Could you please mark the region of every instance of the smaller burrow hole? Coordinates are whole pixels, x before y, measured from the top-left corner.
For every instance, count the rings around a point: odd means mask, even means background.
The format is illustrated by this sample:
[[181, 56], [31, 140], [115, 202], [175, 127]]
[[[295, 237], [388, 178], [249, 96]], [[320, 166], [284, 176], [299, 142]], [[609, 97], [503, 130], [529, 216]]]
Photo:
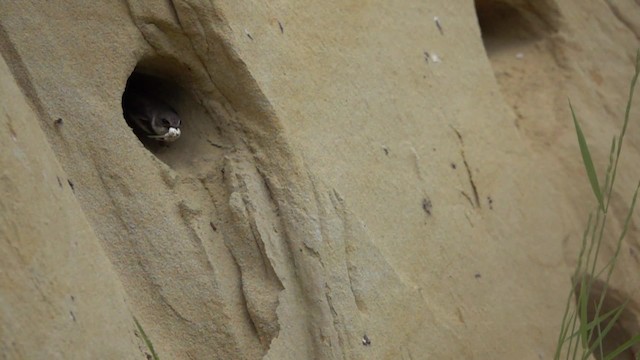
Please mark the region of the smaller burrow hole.
[[[587, 321], [591, 324], [599, 321], [599, 327], [593, 330], [594, 334], [590, 339], [590, 346], [594, 347], [593, 357], [597, 360], [601, 360], [618, 349], [640, 331], [640, 324], [637, 318], [637, 305], [629, 295], [613, 288], [604, 281], [597, 279], [585, 274], [584, 283], [588, 290], [584, 292], [587, 299], [584, 303], [586, 308]], [[617, 355], [614, 359], [636, 359], [636, 354], [640, 349], [637, 344]], [[571, 280], [576, 284], [574, 291], [576, 306], [580, 307], [580, 301], [582, 278], [577, 276]], [[619, 317], [615, 318], [611, 316], [605, 317], [604, 314], [611, 314], [625, 304]], [[610, 329], [607, 334], [598, 342], [600, 335], [599, 331], [606, 328]], [[598, 313], [598, 305], [602, 301], [601, 305]]]
[[557, 25], [558, 11], [553, 3], [542, 0], [533, 2], [522, 0], [475, 0], [475, 7], [484, 45], [488, 55], [501, 50], [509, 50], [533, 43], [556, 31]]
[[[228, 148], [228, 141], [223, 137], [221, 128], [215, 118], [196, 97], [194, 90], [185, 86], [186, 81], [180, 81], [174, 76], [164, 76], [152, 71], [147, 71], [146, 68], [136, 67], [129, 77], [122, 95], [122, 104], [123, 116], [127, 124], [143, 145], [148, 150], [165, 163], [176, 170], [192, 168], [195, 162], [209, 160], [213, 157], [218, 159], [220, 150]], [[175, 136], [178, 131], [180, 136]]]

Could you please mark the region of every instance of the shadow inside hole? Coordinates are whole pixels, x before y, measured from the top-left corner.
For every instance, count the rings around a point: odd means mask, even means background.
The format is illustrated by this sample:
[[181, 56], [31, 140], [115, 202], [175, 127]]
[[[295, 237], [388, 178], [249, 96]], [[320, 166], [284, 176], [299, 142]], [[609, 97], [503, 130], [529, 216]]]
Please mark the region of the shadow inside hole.
[[[628, 302], [621, 315], [614, 324], [610, 324], [611, 317], [601, 322], [599, 328], [604, 329], [611, 325], [610, 330], [602, 340], [601, 344], [595, 344], [599, 334], [596, 328], [588, 346], [596, 346], [593, 354], [594, 358], [598, 360], [604, 359], [609, 354], [610, 354], [639, 332], [640, 326], [634, 313], [633, 309], [634, 307], [632, 302]], [[585, 274], [585, 284], [590, 287], [586, 302], [587, 306], [587, 321], [592, 322], [596, 319], [597, 305], [600, 301], [601, 297], [605, 293], [601, 308], [598, 316], [600, 317], [614, 310], [626, 302], [629, 297], [611, 287], [606, 285], [604, 281], [597, 279]], [[636, 345], [615, 356], [615, 360], [632, 360], [636, 359], [635, 353], [640, 350]], [[574, 292], [577, 303], [580, 296], [581, 288], [580, 278], [577, 277], [573, 279], [576, 284]]]
[[164, 102], [174, 109], [181, 119], [181, 136], [173, 142], [164, 142], [148, 138], [146, 134], [142, 133], [129, 124], [133, 131], [144, 146], [158, 158], [174, 170], [199, 173], [210, 171], [213, 165], [219, 163], [224, 153], [232, 148], [231, 142], [224, 134], [219, 120], [221, 116], [215, 112], [215, 106], [208, 110], [201, 101], [197, 99], [194, 92], [187, 90], [176, 82], [142, 72], [136, 69], [129, 78], [123, 96], [123, 100], [129, 91], [135, 91], [150, 95]]
[[[153, 113], [163, 113], [170, 116], [163, 116], [162, 121], [166, 127], [181, 127], [181, 118], [179, 114], [175, 109], [175, 105], [178, 101], [184, 91], [174, 82], [150, 75], [134, 70], [127, 82], [122, 98], [123, 117], [134, 133], [147, 149], [155, 153], [166, 147], [170, 146], [170, 143], [150, 138], [149, 135], [158, 135], [151, 132], [151, 116], [145, 117], [145, 121], [141, 121], [142, 126], [133, 121], [131, 116], [125, 114], [140, 113], [147, 113], [150, 115]], [[153, 106], [149, 106], [149, 101], [142, 102], [138, 100], [141, 98], [152, 101]], [[157, 111], [152, 112], [150, 108], [155, 107]]]
[[489, 56], [493, 52], [515, 48], [538, 40], [555, 31], [555, 27], [551, 18], [555, 16], [551, 5], [542, 1], [534, 2], [519, 0], [475, 0], [475, 6], [485, 48]]

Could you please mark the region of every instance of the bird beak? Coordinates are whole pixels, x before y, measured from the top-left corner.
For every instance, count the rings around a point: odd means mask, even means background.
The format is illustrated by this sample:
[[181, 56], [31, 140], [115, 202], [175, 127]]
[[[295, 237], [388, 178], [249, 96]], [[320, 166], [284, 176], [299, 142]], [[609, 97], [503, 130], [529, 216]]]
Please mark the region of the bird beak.
[[172, 127], [170, 127], [168, 131], [163, 135], [153, 135], [147, 136], [150, 138], [167, 142], [173, 142], [177, 140], [180, 136], [182, 131], [178, 128]]

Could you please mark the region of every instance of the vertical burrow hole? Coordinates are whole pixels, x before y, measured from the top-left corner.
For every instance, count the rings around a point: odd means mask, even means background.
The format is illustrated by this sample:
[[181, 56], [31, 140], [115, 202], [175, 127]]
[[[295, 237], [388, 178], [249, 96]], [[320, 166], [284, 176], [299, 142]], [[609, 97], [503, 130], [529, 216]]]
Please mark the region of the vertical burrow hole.
[[555, 32], [557, 10], [553, 3], [543, 0], [534, 1], [524, 0], [475, 0], [475, 6], [484, 45], [488, 55], [504, 50], [514, 49], [534, 43], [549, 34]]
[[[210, 112], [196, 96], [195, 81], [189, 78], [189, 71], [183, 72], [147, 61], [142, 65], [138, 65], [129, 77], [122, 96], [123, 118], [146, 149], [175, 170], [191, 170], [200, 164], [219, 160], [221, 151], [229, 147], [216, 116]], [[148, 123], [155, 118], [157, 124], [163, 124], [167, 127], [174, 127], [176, 123], [174, 115], [180, 118], [180, 136], [176, 139], [158, 139], [158, 126], [155, 131]], [[142, 127], [135, 122], [142, 122]]]

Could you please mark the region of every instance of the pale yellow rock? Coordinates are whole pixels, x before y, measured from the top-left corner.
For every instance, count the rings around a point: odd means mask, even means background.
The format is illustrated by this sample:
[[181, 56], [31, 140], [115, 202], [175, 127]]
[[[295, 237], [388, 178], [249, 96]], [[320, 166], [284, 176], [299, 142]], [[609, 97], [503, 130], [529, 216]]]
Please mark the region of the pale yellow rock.
[[7, 359], [138, 359], [143, 357], [143, 342], [135, 337], [133, 319], [125, 299], [126, 295], [119, 280], [74, 195], [73, 185], [77, 179], [72, 179], [63, 171], [39, 125], [37, 116], [20, 90], [4, 60], [0, 58], [0, 141], [2, 148], [0, 155], [0, 290], [0, 355]]
[[[2, 153], [0, 299], [2, 358], [138, 358], [148, 351], [134, 333], [133, 316], [139, 319], [161, 359], [546, 359], [552, 356], [583, 226], [593, 201], [579, 156], [567, 102], [570, 96], [593, 148], [597, 168], [603, 173], [611, 137], [621, 124], [638, 36], [638, 1], [546, 0], [531, 5], [525, 0], [469, 2], [436, 1], [314, 1], [218, 2], [141, 0], [86, 2], [0, 1], [0, 49], [11, 70], [0, 71], [2, 89], [18, 84], [29, 104], [2, 98], [3, 122], [18, 117], [20, 126], [0, 128]], [[139, 71], [166, 79], [152, 88], [178, 111], [183, 121], [181, 139], [167, 147], [141, 143], [125, 124], [120, 103], [127, 79], [137, 65]], [[640, 158], [637, 114], [626, 137], [611, 232], [616, 235], [624, 218], [625, 204], [640, 174], [634, 170]], [[638, 229], [632, 225], [613, 284], [617, 292], [638, 298]], [[86, 318], [78, 316], [67, 296], [75, 285], [87, 296], [81, 306], [92, 309]], [[43, 263], [38, 271], [22, 259], [26, 253]], [[603, 257], [613, 253], [612, 239], [603, 247]], [[74, 179], [75, 195], [65, 185], [66, 177]], [[77, 232], [79, 245], [62, 242]], [[61, 238], [62, 245], [55, 247], [48, 237]], [[29, 345], [27, 333], [41, 338]], [[48, 298], [35, 296], [36, 287], [35, 283]]]

